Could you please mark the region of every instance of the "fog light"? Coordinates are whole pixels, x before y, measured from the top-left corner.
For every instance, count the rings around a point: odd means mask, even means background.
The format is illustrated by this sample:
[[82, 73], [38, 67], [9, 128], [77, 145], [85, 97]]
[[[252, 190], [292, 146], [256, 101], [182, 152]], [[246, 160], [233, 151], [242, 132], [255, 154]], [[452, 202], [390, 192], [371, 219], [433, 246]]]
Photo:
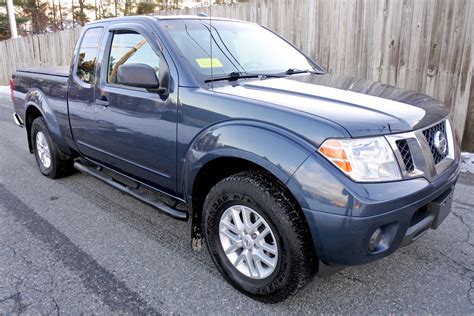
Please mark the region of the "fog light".
[[370, 252], [372, 252], [376, 250], [377, 246], [379, 246], [380, 243], [382, 238], [382, 232], [381, 228], [377, 228], [372, 235], [369, 240], [368, 248]]

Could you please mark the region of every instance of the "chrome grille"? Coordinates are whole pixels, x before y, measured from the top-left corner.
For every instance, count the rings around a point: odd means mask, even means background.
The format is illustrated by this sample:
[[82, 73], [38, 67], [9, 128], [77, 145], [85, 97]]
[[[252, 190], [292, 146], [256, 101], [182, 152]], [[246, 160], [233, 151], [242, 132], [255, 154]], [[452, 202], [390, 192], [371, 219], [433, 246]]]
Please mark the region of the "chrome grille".
[[443, 160], [447, 156], [449, 151], [449, 146], [447, 149], [445, 154], [440, 154], [436, 148], [434, 142], [434, 136], [436, 132], [441, 131], [444, 135], [448, 135], [446, 133], [446, 126], [445, 121], [443, 121], [423, 131], [423, 135], [424, 135], [429, 145], [435, 164], [437, 164]]
[[407, 140], [403, 139], [401, 140], [397, 140], [396, 143], [407, 172], [411, 172], [415, 170], [412, 156]]
[[[445, 170], [449, 168], [456, 159], [459, 159], [459, 150], [455, 151], [455, 140], [449, 120], [446, 119], [427, 128], [398, 134], [384, 135], [389, 143], [399, 164], [404, 179], [410, 179], [419, 177], [423, 177], [430, 181], [432, 181], [439, 177]], [[435, 144], [435, 136], [438, 131], [445, 133], [447, 143], [446, 154], [440, 155], [436, 149]], [[441, 140], [437, 137], [437, 143]]]

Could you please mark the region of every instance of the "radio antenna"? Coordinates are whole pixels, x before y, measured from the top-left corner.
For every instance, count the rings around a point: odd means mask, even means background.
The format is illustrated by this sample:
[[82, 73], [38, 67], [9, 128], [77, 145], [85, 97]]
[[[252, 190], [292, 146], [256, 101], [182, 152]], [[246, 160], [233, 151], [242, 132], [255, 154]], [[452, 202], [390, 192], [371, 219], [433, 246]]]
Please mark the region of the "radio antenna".
[[[210, 64], [211, 80], [213, 77], [213, 53], [212, 44], [213, 40], [212, 35], [212, 0], [210, 0], [209, 3], [209, 15], [210, 33], [210, 55], [211, 61], [210, 59]], [[213, 91], [213, 85], [211, 81], [211, 88]]]

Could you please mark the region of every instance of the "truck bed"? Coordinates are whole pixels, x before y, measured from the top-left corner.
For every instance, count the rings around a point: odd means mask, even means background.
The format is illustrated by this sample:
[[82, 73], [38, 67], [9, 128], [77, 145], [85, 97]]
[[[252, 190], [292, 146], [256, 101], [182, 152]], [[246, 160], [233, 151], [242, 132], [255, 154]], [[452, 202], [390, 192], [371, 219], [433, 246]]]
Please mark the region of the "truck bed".
[[[44, 113], [50, 113], [50, 118], [54, 118], [54, 122], [50, 121], [50, 126], [56, 126], [56, 130], [52, 130], [63, 135], [68, 135], [69, 131], [68, 119], [67, 115], [68, 111], [67, 103], [68, 93], [68, 67], [43, 67], [41, 68], [26, 68], [17, 70], [12, 77], [14, 84], [14, 104], [15, 112], [23, 122], [27, 123], [26, 114], [27, 105], [24, 99], [29, 98], [35, 100], [38, 104], [38, 109]], [[58, 121], [64, 123], [59, 125]]]
[[69, 75], [69, 66], [61, 66], [59, 67], [46, 67], [30, 68], [26, 68], [18, 69], [17, 72], [21, 73], [25, 73], [38, 74], [55, 76], [60, 77], [66, 77], [66, 79]]

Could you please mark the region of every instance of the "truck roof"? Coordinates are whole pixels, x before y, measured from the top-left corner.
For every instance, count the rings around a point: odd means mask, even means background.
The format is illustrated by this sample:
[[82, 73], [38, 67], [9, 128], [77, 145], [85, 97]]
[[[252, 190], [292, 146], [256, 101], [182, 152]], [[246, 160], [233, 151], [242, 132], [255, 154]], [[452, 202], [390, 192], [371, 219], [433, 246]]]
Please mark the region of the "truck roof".
[[215, 21], [230, 21], [246, 23], [252, 23], [250, 22], [234, 19], [225, 18], [219, 17], [212, 17], [201, 15], [137, 15], [135, 16], [130, 16], [116, 17], [99, 20], [88, 23], [87, 25], [101, 24], [107, 22], [124, 22], [132, 20], [146, 19], [169, 20], [207, 20], [211, 19]]
[[233, 21], [240, 22], [247, 22], [242, 20], [232, 19], [228, 18], [216, 17], [201, 15], [156, 15], [158, 16], [153, 16], [160, 20], [177, 20], [181, 19], [186, 20], [194, 19], [203, 20], [210, 20], [208, 19], [217, 20]]

